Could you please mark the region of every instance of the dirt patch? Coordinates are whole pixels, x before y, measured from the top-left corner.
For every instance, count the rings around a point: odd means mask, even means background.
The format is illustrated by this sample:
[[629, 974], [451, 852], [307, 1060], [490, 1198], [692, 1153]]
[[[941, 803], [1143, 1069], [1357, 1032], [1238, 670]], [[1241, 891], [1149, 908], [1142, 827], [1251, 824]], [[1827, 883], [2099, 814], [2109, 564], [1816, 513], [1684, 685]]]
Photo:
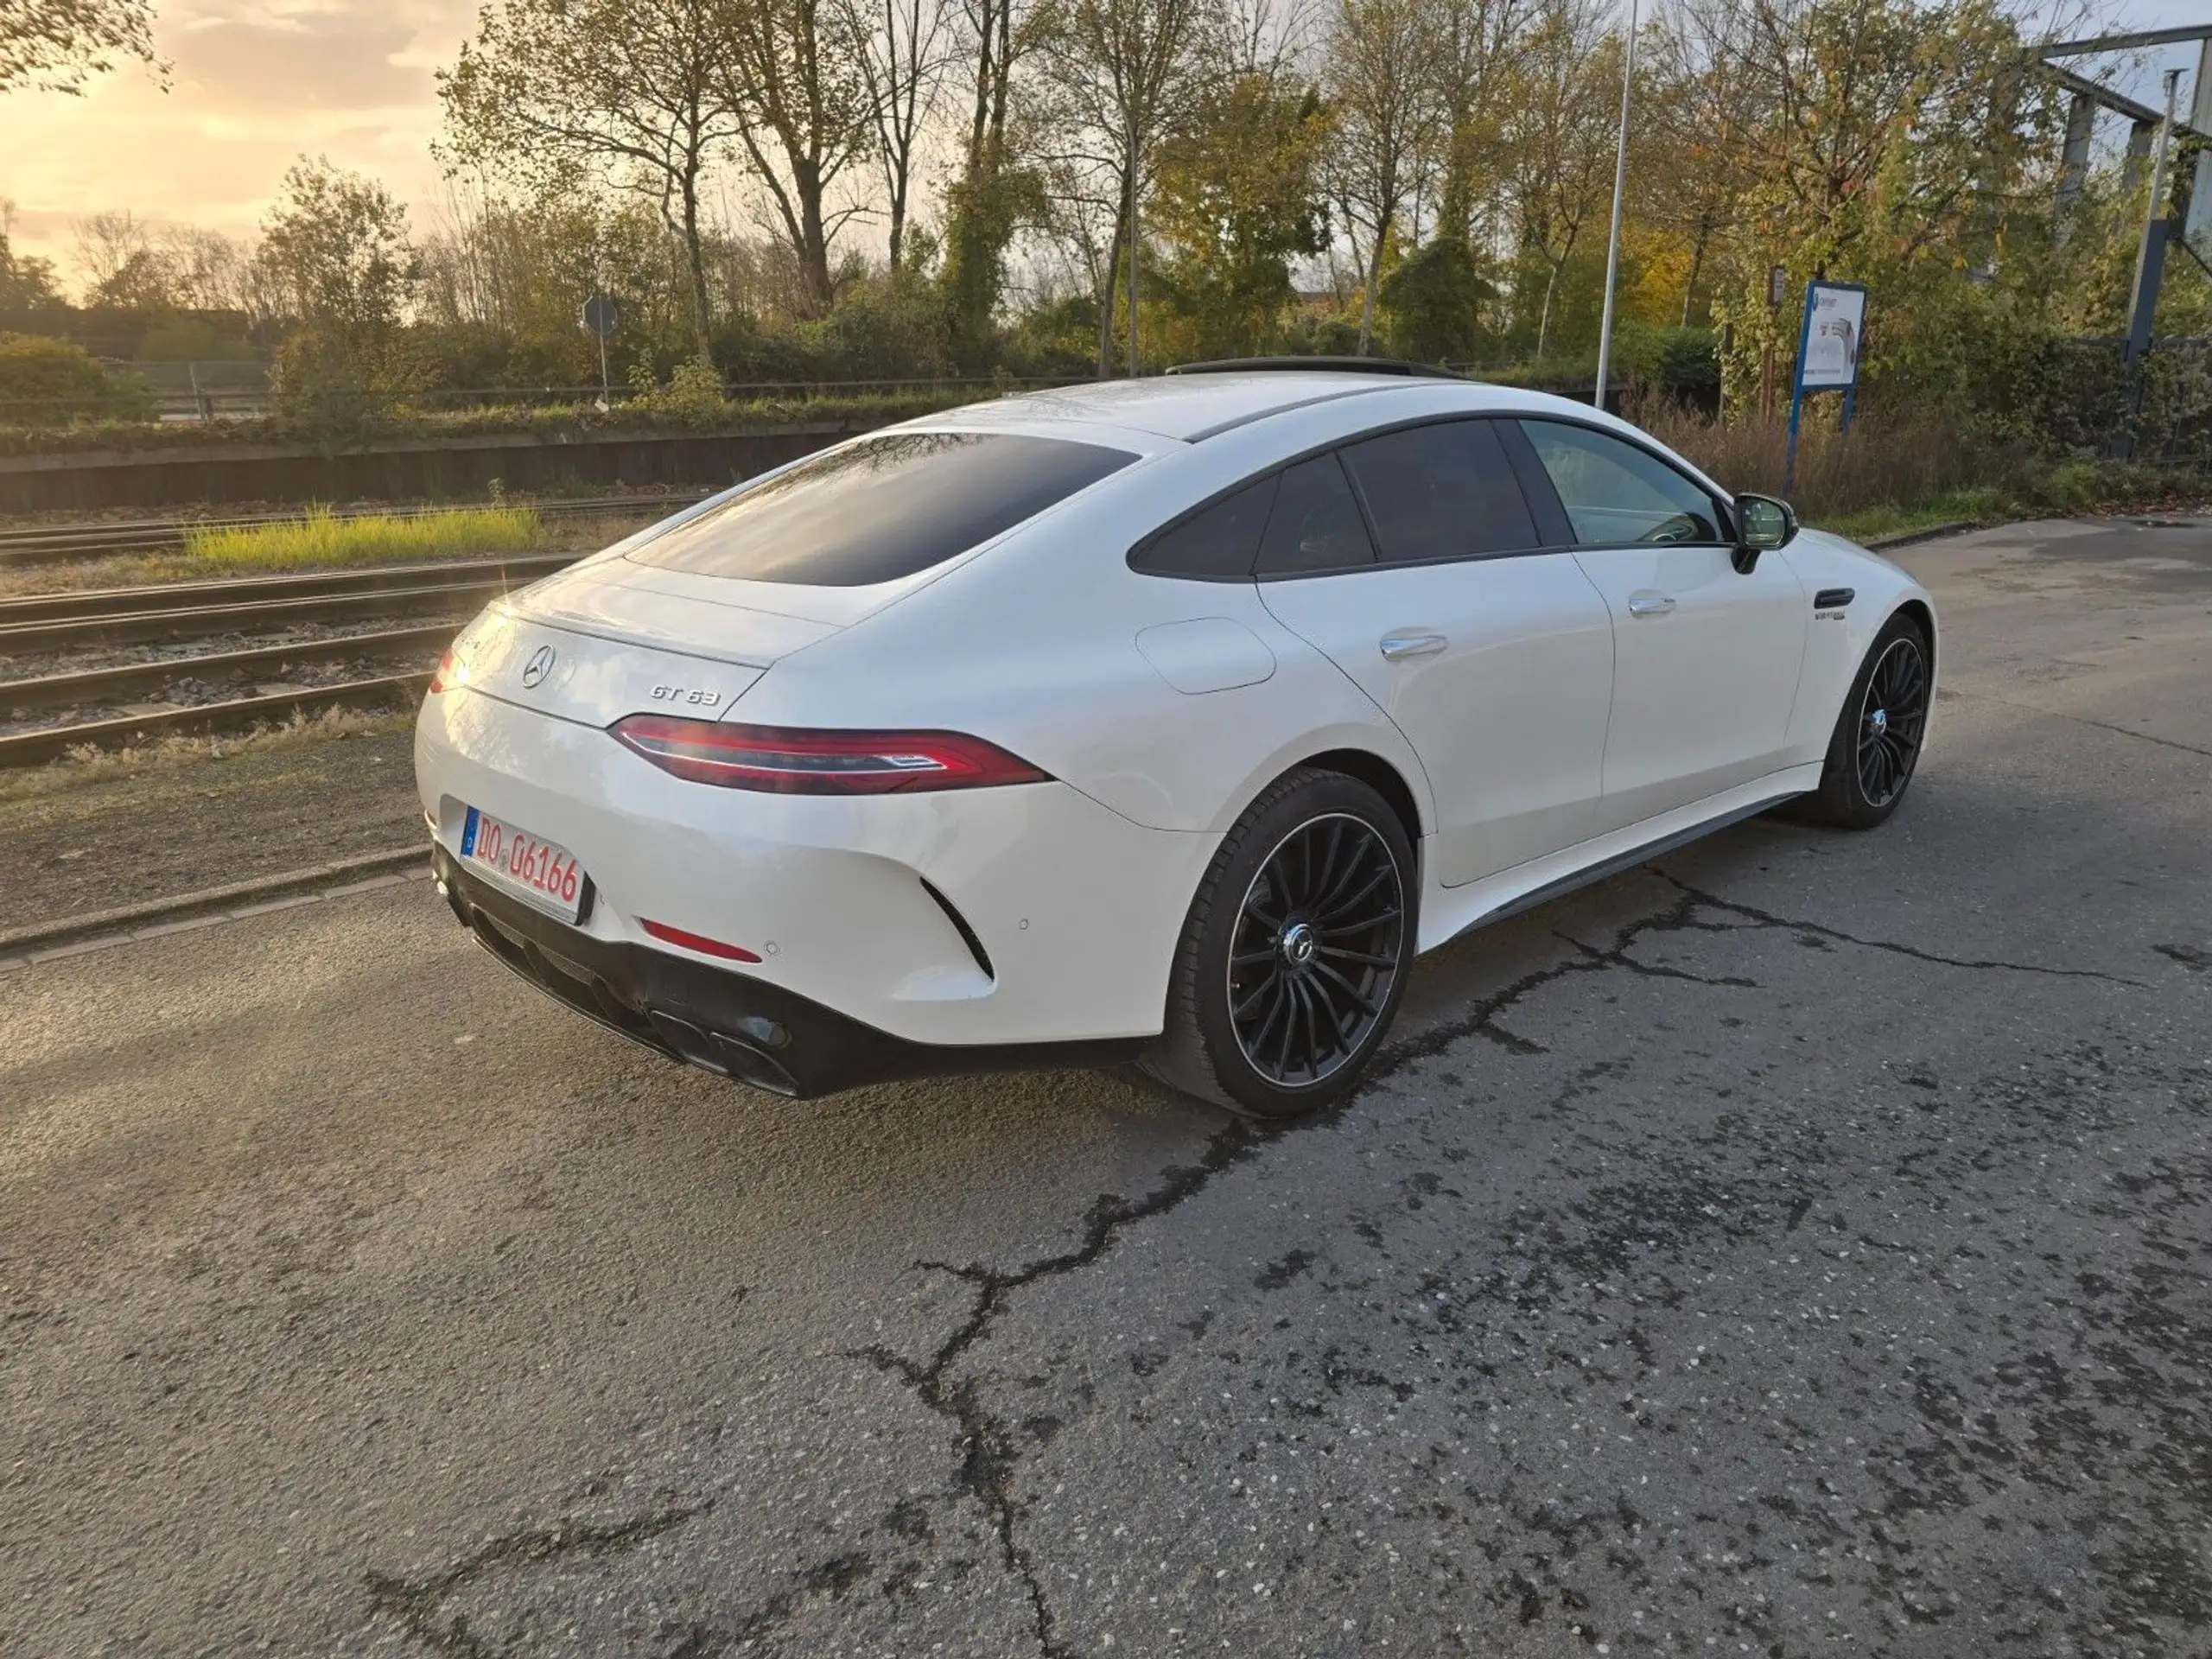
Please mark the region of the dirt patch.
[[259, 874], [287, 872], [348, 856], [428, 842], [414, 789], [410, 730], [388, 720], [372, 731], [281, 747], [220, 751], [176, 764], [90, 775], [37, 791], [0, 795], [0, 929], [158, 899]]

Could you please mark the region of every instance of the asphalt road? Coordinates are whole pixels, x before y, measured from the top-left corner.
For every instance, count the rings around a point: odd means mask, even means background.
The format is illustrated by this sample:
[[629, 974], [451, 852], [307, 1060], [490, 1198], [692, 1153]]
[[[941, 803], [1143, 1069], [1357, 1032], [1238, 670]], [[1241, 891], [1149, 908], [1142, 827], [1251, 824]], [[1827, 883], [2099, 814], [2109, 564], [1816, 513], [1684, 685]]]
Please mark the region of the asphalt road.
[[22, 969], [0, 979], [0, 1651], [54, 1653], [727, 1654], [2201, 1655], [2212, 1636], [2212, 531], [2058, 525], [1980, 534], [1903, 554], [1937, 591], [1949, 629], [1936, 746], [1898, 817], [1859, 837], [1755, 822], [1428, 958], [1382, 1074], [1338, 1116], [1266, 1135], [1094, 1073], [951, 1081], [789, 1105], [658, 1062], [543, 1001], [480, 954], [416, 884]]

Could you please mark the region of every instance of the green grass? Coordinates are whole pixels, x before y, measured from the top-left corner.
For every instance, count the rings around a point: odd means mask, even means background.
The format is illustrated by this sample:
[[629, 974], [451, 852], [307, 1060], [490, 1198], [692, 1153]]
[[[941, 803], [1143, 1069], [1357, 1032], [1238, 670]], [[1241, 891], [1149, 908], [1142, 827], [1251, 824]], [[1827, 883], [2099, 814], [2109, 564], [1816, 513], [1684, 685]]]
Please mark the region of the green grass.
[[2001, 491], [1989, 486], [1945, 492], [1910, 505], [1886, 503], [1819, 517], [1816, 526], [1861, 543], [1882, 536], [1906, 533], [1956, 521], [1981, 523], [2017, 514], [2017, 505]]
[[271, 570], [397, 561], [446, 556], [513, 551], [537, 547], [543, 531], [539, 515], [529, 506], [461, 508], [413, 516], [380, 514], [339, 518], [323, 507], [313, 507], [300, 519], [254, 526], [195, 528], [187, 532], [185, 560], [203, 566]]

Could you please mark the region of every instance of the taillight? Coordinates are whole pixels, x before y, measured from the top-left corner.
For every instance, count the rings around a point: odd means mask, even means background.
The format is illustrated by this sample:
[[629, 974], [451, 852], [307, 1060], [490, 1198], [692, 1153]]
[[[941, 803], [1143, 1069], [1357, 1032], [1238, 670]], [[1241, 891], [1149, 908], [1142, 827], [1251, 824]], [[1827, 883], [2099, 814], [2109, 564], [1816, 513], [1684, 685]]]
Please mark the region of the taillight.
[[463, 673], [454, 652], [450, 648], [443, 652], [431, 677], [428, 689], [429, 693], [437, 694], [461, 683]]
[[941, 731], [871, 731], [792, 728], [734, 724], [637, 715], [616, 723], [610, 730], [620, 741], [659, 767], [689, 781], [765, 792], [847, 795], [934, 791], [1050, 781], [1047, 773], [975, 736]]

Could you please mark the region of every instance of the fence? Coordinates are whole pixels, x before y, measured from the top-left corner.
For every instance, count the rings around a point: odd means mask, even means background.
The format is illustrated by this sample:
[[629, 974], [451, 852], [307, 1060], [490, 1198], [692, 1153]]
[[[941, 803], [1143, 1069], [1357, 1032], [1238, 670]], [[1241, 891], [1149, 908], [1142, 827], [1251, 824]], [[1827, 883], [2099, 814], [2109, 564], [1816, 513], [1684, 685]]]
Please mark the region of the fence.
[[[112, 363], [106, 365], [122, 379], [135, 376], [144, 383], [144, 399], [151, 418], [169, 423], [261, 418], [278, 412], [278, 400], [265, 365], [251, 362], [219, 361], [168, 364]], [[732, 401], [813, 401], [872, 397], [928, 397], [1039, 390], [1087, 382], [1092, 377], [942, 376], [883, 378], [723, 382], [723, 394]], [[497, 407], [542, 409], [628, 404], [653, 395], [626, 385], [424, 387], [378, 400], [397, 412], [429, 414]], [[3, 400], [9, 419], [40, 423], [43, 416], [60, 424], [79, 415], [114, 416], [120, 399], [114, 395], [101, 397], [11, 397]]]

